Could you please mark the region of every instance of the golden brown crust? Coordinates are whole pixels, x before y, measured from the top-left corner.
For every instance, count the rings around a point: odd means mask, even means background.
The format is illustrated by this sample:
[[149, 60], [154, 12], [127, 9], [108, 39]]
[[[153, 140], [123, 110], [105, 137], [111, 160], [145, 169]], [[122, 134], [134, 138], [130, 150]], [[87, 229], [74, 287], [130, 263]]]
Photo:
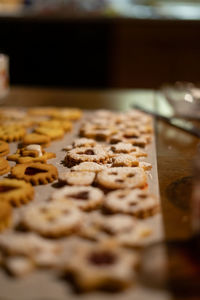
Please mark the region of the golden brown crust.
[[22, 179], [33, 184], [34, 185], [47, 184], [54, 181], [54, 180], [58, 178], [58, 172], [56, 167], [50, 164], [34, 163], [29, 163], [25, 164], [21, 164], [17, 165], [12, 168], [11, 173], [12, 177], [19, 179]]
[[24, 145], [37, 144], [42, 145], [40, 146], [47, 147], [49, 145], [50, 141], [50, 137], [49, 137], [46, 135], [34, 133], [29, 133], [31, 134], [27, 134], [24, 136], [23, 143]]
[[0, 181], [0, 202], [3, 201], [9, 202], [15, 206], [20, 206], [27, 203], [33, 199], [34, 194], [34, 190], [32, 186], [24, 181], [20, 180], [12, 179], [4, 179]]
[[9, 147], [8, 143], [4, 142], [5, 141], [0, 141], [0, 157], [7, 155], [9, 152]]
[[56, 156], [56, 154], [51, 152], [47, 152], [44, 150], [42, 150], [43, 155], [41, 156], [33, 156], [33, 151], [28, 150], [24, 150], [24, 148], [22, 149], [18, 149], [16, 153], [7, 157], [7, 159], [11, 161], [15, 161], [17, 163], [22, 164], [36, 162], [47, 163], [45, 162], [49, 159], [55, 158]]
[[10, 167], [7, 160], [2, 157], [0, 157], [0, 175], [3, 175], [9, 172], [10, 171]]
[[2, 231], [10, 225], [11, 221], [12, 214], [12, 210], [11, 205], [7, 202], [1, 202], [0, 200], [0, 232]]

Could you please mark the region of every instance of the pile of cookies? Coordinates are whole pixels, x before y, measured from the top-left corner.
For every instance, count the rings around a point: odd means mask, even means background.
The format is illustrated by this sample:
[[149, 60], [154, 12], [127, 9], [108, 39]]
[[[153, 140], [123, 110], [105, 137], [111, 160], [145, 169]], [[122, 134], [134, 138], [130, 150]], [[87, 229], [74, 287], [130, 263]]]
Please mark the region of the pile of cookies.
[[[0, 231], [10, 226], [0, 236], [0, 264], [15, 276], [22, 276], [37, 268], [46, 268], [55, 270], [62, 274], [70, 276], [70, 280], [80, 289], [85, 291], [102, 288], [111, 289], [123, 289], [133, 284], [140, 261], [139, 249], [149, 243], [154, 230], [144, 221], [157, 213], [159, 209], [158, 199], [148, 191], [148, 175], [152, 166], [144, 160], [147, 156], [146, 147], [151, 142], [153, 133], [152, 121], [150, 117], [135, 110], [124, 113], [119, 113], [102, 110], [86, 114], [80, 123], [80, 129], [70, 145], [66, 144], [63, 157], [60, 163], [62, 171], [58, 172], [55, 165], [45, 164], [48, 159], [55, 157], [55, 153], [49, 152], [44, 150], [51, 140], [63, 137], [64, 133], [72, 129], [72, 122], [81, 119], [81, 111], [76, 109], [35, 108], [22, 113], [23, 117], [15, 113], [9, 115], [9, 110], [0, 112], [0, 121], [2, 129], [13, 125], [16, 120], [17, 127], [26, 130], [30, 125], [33, 132], [24, 134], [17, 139], [21, 142], [16, 152], [6, 158], [16, 162], [10, 173], [9, 178], [0, 180]], [[40, 202], [31, 201], [34, 197], [34, 190], [33, 186], [51, 183], [59, 178], [51, 194], [46, 200], [41, 193]], [[0, 134], [0, 154], [7, 155], [9, 150], [5, 147], [1, 148], [9, 139]], [[11, 222], [12, 210], [11, 205], [19, 207], [16, 220]], [[10, 166], [8, 170], [4, 165], [5, 173], [9, 172]]]

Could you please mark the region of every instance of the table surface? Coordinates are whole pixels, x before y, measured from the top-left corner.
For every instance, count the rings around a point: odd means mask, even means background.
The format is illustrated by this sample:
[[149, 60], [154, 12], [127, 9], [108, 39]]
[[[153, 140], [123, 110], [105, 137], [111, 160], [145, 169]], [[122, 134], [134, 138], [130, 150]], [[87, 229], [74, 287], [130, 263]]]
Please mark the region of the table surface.
[[[191, 235], [190, 224], [190, 196], [192, 177], [192, 162], [195, 156], [199, 139], [189, 134], [164, 123], [158, 120], [155, 125], [157, 148], [157, 153], [158, 173], [164, 225], [165, 234], [166, 240], [182, 240], [187, 238]], [[27, 107], [40, 105], [45, 106], [49, 105], [79, 107], [85, 109], [103, 109], [126, 110], [134, 103], [139, 103], [148, 107], [156, 106], [158, 100], [152, 90], [74, 90], [52, 89], [34, 88], [12, 87], [7, 97], [3, 99], [2, 105], [13, 106], [27, 106]]]

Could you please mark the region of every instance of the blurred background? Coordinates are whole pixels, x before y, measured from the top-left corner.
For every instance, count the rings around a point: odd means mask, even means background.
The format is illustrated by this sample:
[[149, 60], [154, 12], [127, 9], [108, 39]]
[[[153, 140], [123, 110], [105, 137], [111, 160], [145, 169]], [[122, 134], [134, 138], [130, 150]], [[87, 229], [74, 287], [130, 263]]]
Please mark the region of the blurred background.
[[0, 53], [7, 53], [10, 58], [10, 78], [11, 84], [18, 85], [77, 88], [157, 88], [164, 82], [172, 83], [177, 80], [198, 83], [200, 76], [200, 1], [134, 0], [0, 0]]

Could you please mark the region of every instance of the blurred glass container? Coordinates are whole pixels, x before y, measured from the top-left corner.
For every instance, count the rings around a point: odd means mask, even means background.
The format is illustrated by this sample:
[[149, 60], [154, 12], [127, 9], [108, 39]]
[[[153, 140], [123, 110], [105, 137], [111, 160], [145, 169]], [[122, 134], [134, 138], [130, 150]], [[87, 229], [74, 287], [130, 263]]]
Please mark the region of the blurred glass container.
[[0, 54], [0, 102], [2, 102], [4, 97], [8, 94], [9, 88], [9, 60], [8, 56], [4, 54]]
[[173, 109], [174, 115], [178, 117], [181, 117], [193, 119], [200, 119], [200, 88], [196, 87], [193, 83], [182, 82], [178, 82], [173, 85], [164, 85], [161, 89], [161, 91], [166, 99]]

